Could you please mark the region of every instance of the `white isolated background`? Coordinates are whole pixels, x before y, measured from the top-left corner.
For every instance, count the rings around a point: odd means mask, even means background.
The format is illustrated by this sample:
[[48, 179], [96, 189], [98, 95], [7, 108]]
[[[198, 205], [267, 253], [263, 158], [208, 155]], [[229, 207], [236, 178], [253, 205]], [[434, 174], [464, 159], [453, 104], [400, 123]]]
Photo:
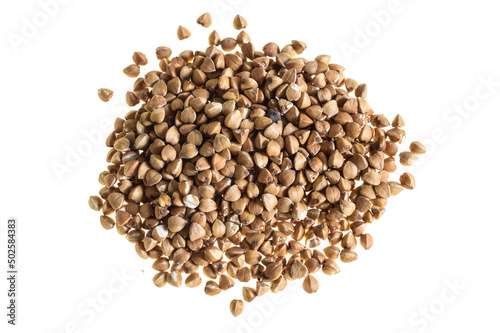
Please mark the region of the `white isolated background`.
[[[263, 1], [259, 0], [165, 1], [25, 0], [0, 3], [2, 77], [0, 81], [2, 99], [0, 220], [2, 271], [6, 270], [6, 221], [11, 215], [19, 218], [19, 269], [18, 326], [6, 325], [7, 285], [4, 277], [0, 282], [1, 332], [86, 332], [182, 331], [223, 332], [332, 331], [400, 333], [498, 331], [499, 298], [498, 239], [500, 221], [494, 209], [498, 203], [498, 130], [500, 122], [499, 5], [492, 1], [373, 0], [369, 1]], [[297, 38], [309, 44], [303, 56], [310, 59], [319, 54], [331, 54], [332, 61], [346, 66], [346, 76], [368, 84], [368, 100], [375, 111], [391, 119], [400, 112], [407, 123], [407, 141], [402, 150], [414, 139], [425, 143], [429, 151], [411, 171], [418, 179], [415, 191], [405, 191], [389, 201], [386, 214], [367, 229], [376, 239], [370, 252], [358, 247], [359, 259], [351, 264], [340, 264], [341, 273], [333, 277], [317, 273], [320, 283], [319, 292], [311, 296], [302, 291], [300, 282], [291, 283], [283, 293], [264, 297], [247, 304], [241, 317], [233, 318], [228, 309], [229, 300], [240, 297], [241, 284], [213, 298], [205, 295], [202, 287], [195, 289], [165, 287], [159, 290], [152, 282], [151, 262], [137, 258], [133, 246], [113, 230], [104, 231], [99, 224], [99, 214], [88, 209], [87, 196], [99, 193], [98, 173], [106, 168], [104, 140], [115, 118], [125, 115], [124, 95], [134, 82], [120, 71], [130, 63], [133, 51], [145, 51], [151, 63], [141, 73], [158, 66], [153, 52], [158, 45], [171, 46], [175, 54], [186, 49], [205, 49], [208, 34], [216, 28], [222, 37], [237, 36], [231, 21], [238, 12], [250, 22], [247, 30], [257, 48], [272, 40], [282, 46]], [[110, 103], [101, 103], [95, 91], [102, 86], [115, 90], [115, 96]], [[195, 24], [196, 17], [209, 10], [215, 24], [208, 30]], [[180, 23], [192, 31], [192, 38], [179, 42], [175, 30]], [[63, 175], [54, 171], [54, 165], [66, 165]], [[35, 30], [26, 27], [35, 23]]]

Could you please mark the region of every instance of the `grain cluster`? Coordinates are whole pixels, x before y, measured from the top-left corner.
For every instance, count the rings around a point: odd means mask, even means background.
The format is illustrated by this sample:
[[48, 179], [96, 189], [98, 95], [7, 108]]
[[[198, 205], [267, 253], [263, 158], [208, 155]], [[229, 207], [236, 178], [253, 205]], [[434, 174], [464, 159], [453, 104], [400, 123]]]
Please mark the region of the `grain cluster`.
[[[216, 295], [242, 282], [242, 299], [248, 303], [269, 291], [282, 291], [289, 281], [302, 279], [303, 290], [314, 294], [320, 287], [315, 272], [333, 275], [339, 272], [338, 260], [348, 264], [358, 259], [358, 245], [368, 250], [373, 244], [373, 238], [365, 229], [383, 215], [389, 198], [416, 185], [412, 174], [404, 173], [396, 180], [390, 175], [396, 171], [399, 145], [406, 136], [403, 119], [399, 114], [392, 122], [372, 109], [367, 99], [368, 86], [344, 75], [344, 67], [333, 62], [329, 55], [319, 55], [309, 60], [300, 56], [308, 45], [296, 39], [281, 47], [271, 41], [257, 50], [246, 31], [247, 21], [237, 14], [232, 25], [241, 32], [235, 37], [221, 38], [215, 30], [208, 37], [209, 47], [200, 51], [182, 51], [176, 57], [169, 47], [161, 46], [155, 49], [160, 68], [139, 76], [148, 59], [140, 51], [132, 55], [133, 63], [122, 70], [127, 76], [137, 78], [131, 90], [126, 93], [126, 102], [133, 110], [115, 121], [113, 132], [106, 138], [108, 167], [98, 177], [103, 189], [89, 199], [90, 208], [101, 212], [101, 224], [104, 229], [115, 229], [133, 243], [140, 258], [153, 260], [152, 268], [158, 272], [152, 279], [157, 286], [196, 287], [203, 283], [206, 295]], [[413, 165], [425, 148], [421, 143], [413, 142], [409, 151], [399, 153], [399, 162], [406, 166]], [[235, 317], [243, 311], [243, 300], [233, 300], [229, 306]], [[204, 28], [213, 24], [209, 13], [204, 13], [196, 22]], [[98, 91], [99, 98], [107, 102], [114, 95], [110, 89], [103, 88]], [[180, 40], [189, 38], [191, 32], [180, 25], [176, 33]]]

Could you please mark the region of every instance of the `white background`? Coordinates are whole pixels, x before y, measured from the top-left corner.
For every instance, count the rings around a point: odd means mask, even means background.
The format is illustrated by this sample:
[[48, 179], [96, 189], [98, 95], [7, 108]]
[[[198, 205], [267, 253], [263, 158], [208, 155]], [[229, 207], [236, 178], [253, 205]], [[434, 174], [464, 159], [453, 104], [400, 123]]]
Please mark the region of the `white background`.
[[[2, 272], [6, 265], [6, 221], [11, 215], [19, 218], [19, 292], [18, 327], [6, 325], [7, 284], [1, 273], [0, 294], [2, 332], [134, 332], [182, 330], [190, 332], [290, 332], [311, 331], [408, 333], [421, 332], [499, 332], [499, 300], [498, 238], [500, 227], [498, 212], [498, 138], [500, 119], [500, 63], [498, 5], [492, 1], [373, 0], [369, 1], [253, 1], [231, 0], [201, 1], [71, 1], [46, 9], [52, 15], [44, 22], [44, 0], [2, 1], [0, 7], [1, 43], [1, 90], [2, 97], [0, 187], [1, 250]], [[134, 82], [120, 71], [130, 63], [133, 51], [145, 51], [153, 69], [156, 64], [154, 52], [158, 45], [171, 46], [175, 54], [186, 49], [205, 49], [207, 35], [216, 28], [222, 37], [237, 36], [231, 21], [238, 12], [250, 22], [247, 30], [257, 48], [272, 40], [282, 46], [297, 38], [309, 44], [304, 56], [312, 59], [318, 54], [332, 54], [332, 61], [346, 66], [346, 76], [368, 84], [370, 104], [376, 112], [386, 114], [390, 120], [399, 112], [406, 119], [407, 143], [418, 139], [426, 144], [429, 152], [412, 171], [417, 179], [417, 188], [390, 200], [385, 216], [368, 228], [376, 243], [369, 252], [359, 248], [360, 259], [351, 264], [341, 264], [341, 273], [333, 277], [318, 273], [320, 291], [312, 296], [303, 292], [299, 283], [291, 283], [282, 295], [267, 295], [248, 304], [242, 316], [233, 319], [228, 309], [229, 300], [240, 297], [240, 286], [214, 297], [205, 296], [202, 288], [157, 288], [153, 285], [151, 263], [137, 257], [133, 246], [113, 230], [105, 232], [99, 224], [99, 214], [87, 208], [88, 196], [99, 192], [98, 173], [106, 168], [104, 138], [111, 128], [100, 126], [124, 115], [123, 96]], [[95, 89], [106, 86], [115, 90], [115, 98], [107, 104], [98, 100]], [[196, 17], [209, 10], [215, 24], [208, 30], [195, 24]], [[175, 36], [179, 23], [191, 30], [193, 37], [180, 43]], [[60, 162], [71, 170], [59, 176], [53, 169]], [[75, 160], [71, 152], [88, 148], [86, 156]], [[30, 22], [39, 24], [35, 31], [25, 31]], [[101, 142], [91, 143], [86, 134], [91, 133]], [[13, 37], [24, 38], [19, 46], [11, 43]]]

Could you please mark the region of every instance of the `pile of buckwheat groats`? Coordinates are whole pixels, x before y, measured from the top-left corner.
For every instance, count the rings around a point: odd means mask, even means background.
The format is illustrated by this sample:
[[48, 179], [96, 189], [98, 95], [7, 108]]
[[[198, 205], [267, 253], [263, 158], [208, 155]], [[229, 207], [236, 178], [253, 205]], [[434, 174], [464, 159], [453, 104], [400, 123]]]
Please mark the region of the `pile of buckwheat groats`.
[[[316, 292], [320, 286], [313, 274], [320, 270], [328, 276], [339, 272], [336, 258], [347, 264], [357, 259], [356, 247], [358, 243], [367, 250], [373, 245], [373, 237], [365, 232], [368, 225], [383, 215], [388, 198], [416, 186], [412, 174], [403, 173], [396, 182], [388, 179], [396, 169], [398, 145], [405, 138], [404, 121], [398, 114], [391, 123], [381, 114], [375, 114], [367, 102], [367, 86], [344, 76], [344, 67], [330, 62], [329, 55], [319, 55], [313, 61], [298, 57], [306, 48], [306, 43], [295, 40], [281, 48], [271, 41], [258, 51], [250, 41], [249, 35], [243, 30], [237, 36], [221, 39], [215, 30], [209, 35], [209, 47], [202, 51], [184, 51], [174, 58], [170, 48], [162, 46], [156, 50], [160, 70], [149, 72], [135, 81], [132, 91], [126, 93], [126, 103], [135, 109], [115, 121], [113, 131], [105, 142], [110, 149], [106, 159], [109, 165], [98, 177], [103, 187], [97, 196], [90, 196], [89, 204], [92, 209], [102, 211], [101, 225], [108, 230], [114, 227], [132, 243], [140, 257], [154, 259], [152, 266], [158, 272], [152, 280], [159, 288], [165, 285], [195, 287], [201, 284], [200, 267], [207, 280], [204, 291], [209, 295], [216, 295], [235, 286], [234, 278], [244, 283], [254, 280], [256, 284], [242, 288], [242, 298], [248, 302], [270, 290], [274, 292], [282, 291], [290, 280], [303, 279], [303, 289], [310, 294]], [[409, 150], [399, 154], [400, 164], [407, 166], [413, 164], [426, 149], [420, 142], [412, 142]], [[123, 70], [128, 77], [139, 77], [141, 67], [149, 62], [143, 53], [134, 52], [132, 64]], [[233, 300], [229, 306], [235, 317], [243, 311], [243, 300]], [[238, 14], [232, 23], [238, 31], [247, 27], [247, 21]], [[111, 89], [98, 89], [99, 98], [108, 102], [113, 94]], [[196, 22], [204, 27], [211, 26], [211, 14], [205, 13]], [[187, 38], [192, 34], [181, 25], [176, 33], [179, 39]]]

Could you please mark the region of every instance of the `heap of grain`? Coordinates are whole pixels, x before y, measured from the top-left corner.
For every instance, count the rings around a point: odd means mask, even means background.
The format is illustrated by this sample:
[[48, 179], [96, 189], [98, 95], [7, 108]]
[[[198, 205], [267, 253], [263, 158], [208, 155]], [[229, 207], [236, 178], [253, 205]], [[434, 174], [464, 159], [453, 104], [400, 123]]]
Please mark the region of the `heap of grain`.
[[[107, 156], [108, 167], [98, 178], [104, 187], [88, 201], [92, 209], [102, 210], [101, 223], [106, 230], [114, 228], [134, 245], [140, 258], [155, 260], [152, 267], [159, 272], [152, 279], [159, 288], [166, 285], [195, 287], [201, 284], [200, 268], [206, 278], [205, 294], [215, 295], [234, 286], [234, 279], [247, 283], [254, 278], [255, 286], [243, 286], [242, 297], [247, 303], [269, 291], [282, 291], [290, 280], [303, 279], [303, 289], [309, 293], [317, 292], [319, 284], [312, 274], [320, 270], [327, 275], [338, 274], [337, 258], [347, 263], [357, 260], [357, 243], [368, 250], [374, 239], [366, 231], [367, 226], [384, 214], [388, 198], [416, 186], [412, 174], [404, 173], [396, 181], [389, 178], [395, 170], [398, 146], [405, 137], [404, 121], [399, 115], [391, 122], [384, 116], [373, 111], [367, 100], [367, 86], [345, 76], [343, 66], [331, 62], [329, 55], [318, 55], [313, 61], [298, 57], [306, 47], [305, 42], [295, 41], [282, 47], [270, 42], [258, 51], [250, 41], [250, 36], [243, 30], [237, 36], [221, 39], [215, 30], [210, 34], [208, 47], [203, 51], [184, 51], [174, 58], [169, 47], [158, 47], [156, 51], [160, 70], [149, 72], [136, 80], [131, 91], [126, 92], [126, 103], [135, 109], [117, 119], [106, 143], [110, 150]], [[142, 52], [133, 54], [134, 63], [123, 70], [128, 77], [137, 77], [148, 60]], [[410, 146], [412, 152], [401, 152], [400, 164], [411, 165], [426, 148], [415, 141]], [[234, 316], [239, 315], [243, 308], [243, 301], [233, 300], [229, 306]], [[237, 30], [247, 27], [246, 20], [238, 14], [232, 23]], [[104, 87], [97, 92], [102, 101], [108, 101], [114, 93]], [[196, 22], [204, 27], [211, 26], [211, 16], [206, 12]], [[180, 25], [177, 34], [179, 39], [188, 38], [192, 33]]]

